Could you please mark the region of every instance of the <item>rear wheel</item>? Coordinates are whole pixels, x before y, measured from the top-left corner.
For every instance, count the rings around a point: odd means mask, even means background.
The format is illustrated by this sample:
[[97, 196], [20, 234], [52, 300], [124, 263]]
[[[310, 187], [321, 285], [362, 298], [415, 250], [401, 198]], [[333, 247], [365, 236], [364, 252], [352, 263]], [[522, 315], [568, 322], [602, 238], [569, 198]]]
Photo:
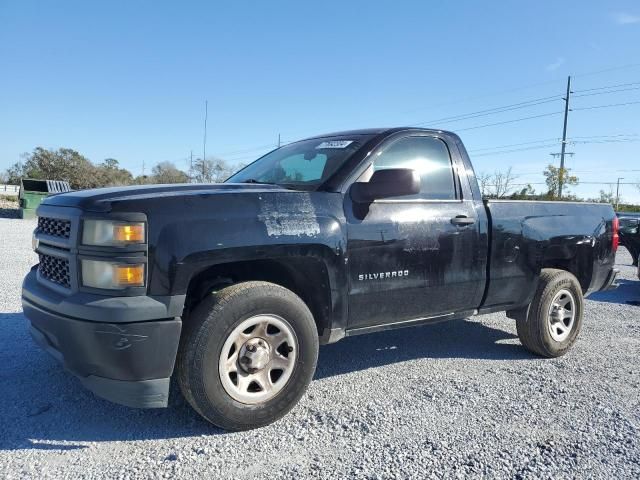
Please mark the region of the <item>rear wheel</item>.
[[517, 332], [522, 344], [529, 350], [539, 355], [547, 357], [557, 357], [565, 354], [575, 342], [581, 328], [584, 308], [584, 301], [581, 287], [576, 277], [569, 272], [555, 269], [543, 269], [541, 273], [538, 288], [533, 300], [526, 311], [516, 319]]
[[302, 396], [314, 373], [318, 354], [318, 335], [312, 315], [304, 302], [292, 292], [280, 286], [265, 282], [246, 282], [228, 287], [208, 297], [194, 311], [188, 320], [182, 340], [177, 366], [179, 383], [184, 396], [196, 411], [213, 424], [229, 430], [242, 430], [259, 427], [271, 423], [286, 414]]

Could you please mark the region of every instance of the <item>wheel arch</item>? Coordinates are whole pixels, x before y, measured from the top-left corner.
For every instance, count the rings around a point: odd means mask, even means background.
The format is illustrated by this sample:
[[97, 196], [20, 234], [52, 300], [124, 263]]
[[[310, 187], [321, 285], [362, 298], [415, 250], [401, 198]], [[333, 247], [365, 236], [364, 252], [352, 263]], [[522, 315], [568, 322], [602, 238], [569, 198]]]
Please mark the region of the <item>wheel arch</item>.
[[541, 262], [540, 269], [555, 269], [567, 271], [575, 276], [580, 284], [584, 295], [588, 291], [591, 286], [594, 270], [594, 249], [591, 243], [578, 240], [574, 242], [565, 242], [555, 245], [551, 245], [546, 248]]
[[332, 327], [336, 302], [332, 292], [334, 283], [338, 281], [335, 277], [335, 265], [330, 265], [322, 255], [300, 255], [271, 256], [230, 261], [221, 261], [200, 266], [189, 279], [186, 289], [185, 312], [183, 318], [188, 321], [189, 312], [210, 293], [230, 285], [248, 281], [265, 281], [279, 285], [290, 290], [302, 299], [313, 315], [318, 331], [321, 338]]

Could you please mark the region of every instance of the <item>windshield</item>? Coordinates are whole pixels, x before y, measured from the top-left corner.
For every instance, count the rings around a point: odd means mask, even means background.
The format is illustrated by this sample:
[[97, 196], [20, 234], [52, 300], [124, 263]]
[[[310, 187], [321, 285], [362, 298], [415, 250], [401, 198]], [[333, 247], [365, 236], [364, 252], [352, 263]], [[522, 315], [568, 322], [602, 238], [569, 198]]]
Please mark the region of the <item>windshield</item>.
[[305, 140], [284, 146], [267, 154], [226, 180], [226, 183], [266, 183], [282, 185], [293, 188], [312, 190], [324, 182], [343, 165], [345, 161], [359, 149], [371, 137], [366, 135], [351, 135], [320, 138]]

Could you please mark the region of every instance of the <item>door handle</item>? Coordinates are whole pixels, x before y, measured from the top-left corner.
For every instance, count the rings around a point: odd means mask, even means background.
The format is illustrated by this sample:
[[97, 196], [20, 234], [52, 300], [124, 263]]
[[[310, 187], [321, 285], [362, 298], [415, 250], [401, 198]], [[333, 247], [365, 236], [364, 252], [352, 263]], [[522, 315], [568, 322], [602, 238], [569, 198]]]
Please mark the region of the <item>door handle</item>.
[[463, 226], [470, 225], [475, 223], [475, 219], [473, 218], [468, 217], [465, 215], [458, 215], [455, 217], [451, 218], [451, 223], [454, 225], [459, 226]]

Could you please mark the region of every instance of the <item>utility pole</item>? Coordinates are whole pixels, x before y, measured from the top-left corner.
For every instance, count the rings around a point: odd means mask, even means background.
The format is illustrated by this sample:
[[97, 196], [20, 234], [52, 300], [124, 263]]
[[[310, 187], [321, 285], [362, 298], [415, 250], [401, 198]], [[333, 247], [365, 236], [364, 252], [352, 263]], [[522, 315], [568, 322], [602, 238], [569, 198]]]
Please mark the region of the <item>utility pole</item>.
[[190, 153], [190, 164], [189, 175], [190, 181], [192, 184], [193, 180], [193, 150], [191, 150]]
[[563, 186], [563, 182], [565, 163], [566, 138], [570, 96], [571, 90], [570, 91], [571, 83], [571, 76], [568, 76], [567, 83], [566, 95], [564, 99], [565, 103], [564, 118], [563, 129], [562, 142], [560, 156], [560, 168], [558, 182], [558, 196], [561, 200], [562, 196]]
[[144, 179], [145, 171], [145, 162], [143, 159], [142, 164], [142, 176]]
[[202, 172], [203, 176], [203, 181], [206, 176], [205, 171], [206, 153], [207, 131], [208, 106], [208, 100], [205, 100], [205, 108], [204, 129], [203, 152]]
[[280, 148], [281, 144], [281, 137], [279, 132], [278, 136], [278, 140], [277, 147]]
[[619, 207], [619, 196], [620, 180], [624, 179], [624, 177], [619, 177], [617, 180], [616, 199], [616, 211], [618, 211]]

